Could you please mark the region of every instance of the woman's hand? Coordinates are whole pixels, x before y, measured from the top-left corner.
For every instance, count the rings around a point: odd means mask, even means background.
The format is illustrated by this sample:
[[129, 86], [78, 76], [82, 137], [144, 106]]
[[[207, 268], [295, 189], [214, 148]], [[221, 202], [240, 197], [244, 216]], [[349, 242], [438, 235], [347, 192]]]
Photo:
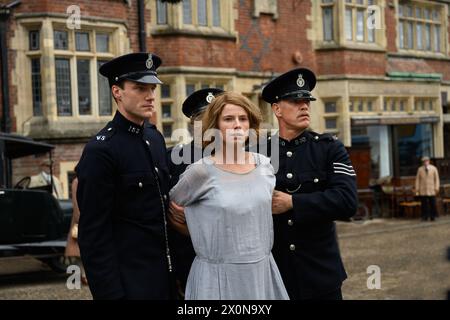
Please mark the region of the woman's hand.
[[272, 202], [272, 214], [279, 214], [284, 213], [292, 209], [293, 208], [292, 195], [279, 191], [275, 190], [273, 193]]
[[181, 224], [185, 224], [186, 223], [184, 211], [184, 207], [178, 206], [175, 202], [171, 201], [170, 200], [169, 207], [169, 212], [172, 219], [174, 221]]

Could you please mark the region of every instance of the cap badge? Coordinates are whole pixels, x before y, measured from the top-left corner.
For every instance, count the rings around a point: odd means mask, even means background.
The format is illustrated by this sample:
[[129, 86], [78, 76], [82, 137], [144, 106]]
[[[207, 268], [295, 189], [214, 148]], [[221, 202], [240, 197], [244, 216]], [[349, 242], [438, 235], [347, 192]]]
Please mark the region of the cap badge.
[[212, 92], [209, 92], [206, 98], [206, 101], [209, 103], [211, 103], [215, 97], [214, 96]]
[[152, 54], [150, 54], [149, 53], [148, 58], [146, 61], [146, 65], [147, 69], [151, 69], [153, 65]]
[[303, 87], [305, 83], [304, 78], [303, 80], [302, 74], [299, 74], [296, 83], [298, 87]]

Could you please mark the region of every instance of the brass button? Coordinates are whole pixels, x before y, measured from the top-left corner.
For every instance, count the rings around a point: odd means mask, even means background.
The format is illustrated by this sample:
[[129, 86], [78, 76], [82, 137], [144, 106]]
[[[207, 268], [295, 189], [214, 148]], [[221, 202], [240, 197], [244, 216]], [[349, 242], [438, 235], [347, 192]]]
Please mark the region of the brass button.
[[296, 247], [295, 246], [294, 244], [291, 244], [289, 248], [291, 251], [294, 251]]
[[138, 183], [138, 184], [141, 189], [143, 187], [143, 183], [141, 182]]
[[289, 219], [288, 221], [288, 225], [291, 226], [294, 224], [292, 220]]
[[291, 173], [289, 173], [285, 176], [289, 179], [291, 179], [293, 176], [293, 174]]
[[289, 151], [286, 153], [287, 157], [292, 157], [292, 153], [293, 152]]

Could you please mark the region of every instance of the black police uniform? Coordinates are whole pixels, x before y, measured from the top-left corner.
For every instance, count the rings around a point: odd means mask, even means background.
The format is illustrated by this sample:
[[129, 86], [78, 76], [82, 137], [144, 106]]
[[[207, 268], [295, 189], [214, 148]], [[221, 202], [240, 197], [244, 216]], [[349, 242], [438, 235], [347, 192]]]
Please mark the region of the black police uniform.
[[[172, 228], [169, 228], [169, 235], [174, 268], [176, 277], [180, 284], [184, 295], [185, 288], [189, 272], [193, 261], [196, 255], [190, 238], [178, 232]], [[171, 177], [170, 184], [171, 187], [175, 186], [178, 181], [180, 176], [186, 169], [188, 165], [194, 163], [202, 158], [202, 148], [192, 142], [185, 144], [180, 144], [172, 148], [168, 148], [169, 168]], [[224, 91], [217, 88], [207, 88], [193, 92], [183, 103], [182, 110], [186, 117], [190, 118], [204, 111], [209, 104], [218, 95]]]
[[[320, 134], [307, 130], [289, 142], [276, 135], [267, 139], [279, 139], [279, 166], [276, 175], [276, 185], [275, 189], [292, 195], [293, 209], [283, 214], [274, 215], [274, 245], [272, 251], [291, 299], [330, 298], [340, 298], [340, 288], [346, 274], [340, 255], [336, 234], [335, 220], [347, 220], [356, 213], [357, 198], [355, 174], [347, 152], [343, 144], [330, 134]], [[263, 90], [263, 97], [266, 102], [273, 103], [282, 99], [298, 99], [315, 100], [309, 92], [315, 87], [315, 75], [307, 69], [297, 69], [284, 74], [267, 85]]]
[[[80, 209], [79, 242], [81, 256], [86, 272], [93, 299], [169, 299], [172, 291], [170, 280], [171, 265], [166, 226], [166, 213], [168, 205], [169, 175], [164, 139], [155, 126], [147, 122], [142, 125], [138, 125], [126, 119], [120, 112], [116, 112], [113, 120], [88, 142], [76, 169], [78, 180], [77, 198]], [[133, 54], [127, 58], [146, 64], [147, 55]], [[140, 75], [147, 78], [141, 81], [156, 81], [148, 78], [154, 76], [151, 64], [147, 62], [147, 69], [153, 73]], [[127, 73], [134, 70], [142, 73], [143, 66], [137, 63], [135, 68], [127, 69]], [[105, 74], [115, 76], [110, 82], [114, 83], [116, 75], [109, 73]], [[116, 70], [114, 66], [108, 66], [112, 72]], [[117, 60], [123, 63], [125, 58], [121, 57]]]

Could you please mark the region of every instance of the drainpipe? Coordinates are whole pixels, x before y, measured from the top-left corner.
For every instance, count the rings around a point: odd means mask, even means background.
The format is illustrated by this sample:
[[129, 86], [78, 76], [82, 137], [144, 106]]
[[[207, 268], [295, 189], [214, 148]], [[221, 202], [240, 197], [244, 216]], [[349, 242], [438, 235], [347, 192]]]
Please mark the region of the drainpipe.
[[146, 0], [138, 0], [138, 21], [139, 27], [138, 25], [139, 31], [139, 46], [140, 52], [147, 52], [146, 40], [145, 23], [145, 14], [144, 16], [145, 10], [145, 6], [144, 1]]
[[6, 5], [2, 5], [0, 8], [0, 29], [1, 63], [1, 69], [2, 97], [3, 113], [1, 127], [1, 131], [8, 133], [11, 131], [11, 122], [9, 108], [9, 88], [8, 65], [8, 53], [7, 46], [8, 26], [9, 18], [11, 13], [11, 9], [22, 2], [18, 0], [19, 1], [14, 1]]

